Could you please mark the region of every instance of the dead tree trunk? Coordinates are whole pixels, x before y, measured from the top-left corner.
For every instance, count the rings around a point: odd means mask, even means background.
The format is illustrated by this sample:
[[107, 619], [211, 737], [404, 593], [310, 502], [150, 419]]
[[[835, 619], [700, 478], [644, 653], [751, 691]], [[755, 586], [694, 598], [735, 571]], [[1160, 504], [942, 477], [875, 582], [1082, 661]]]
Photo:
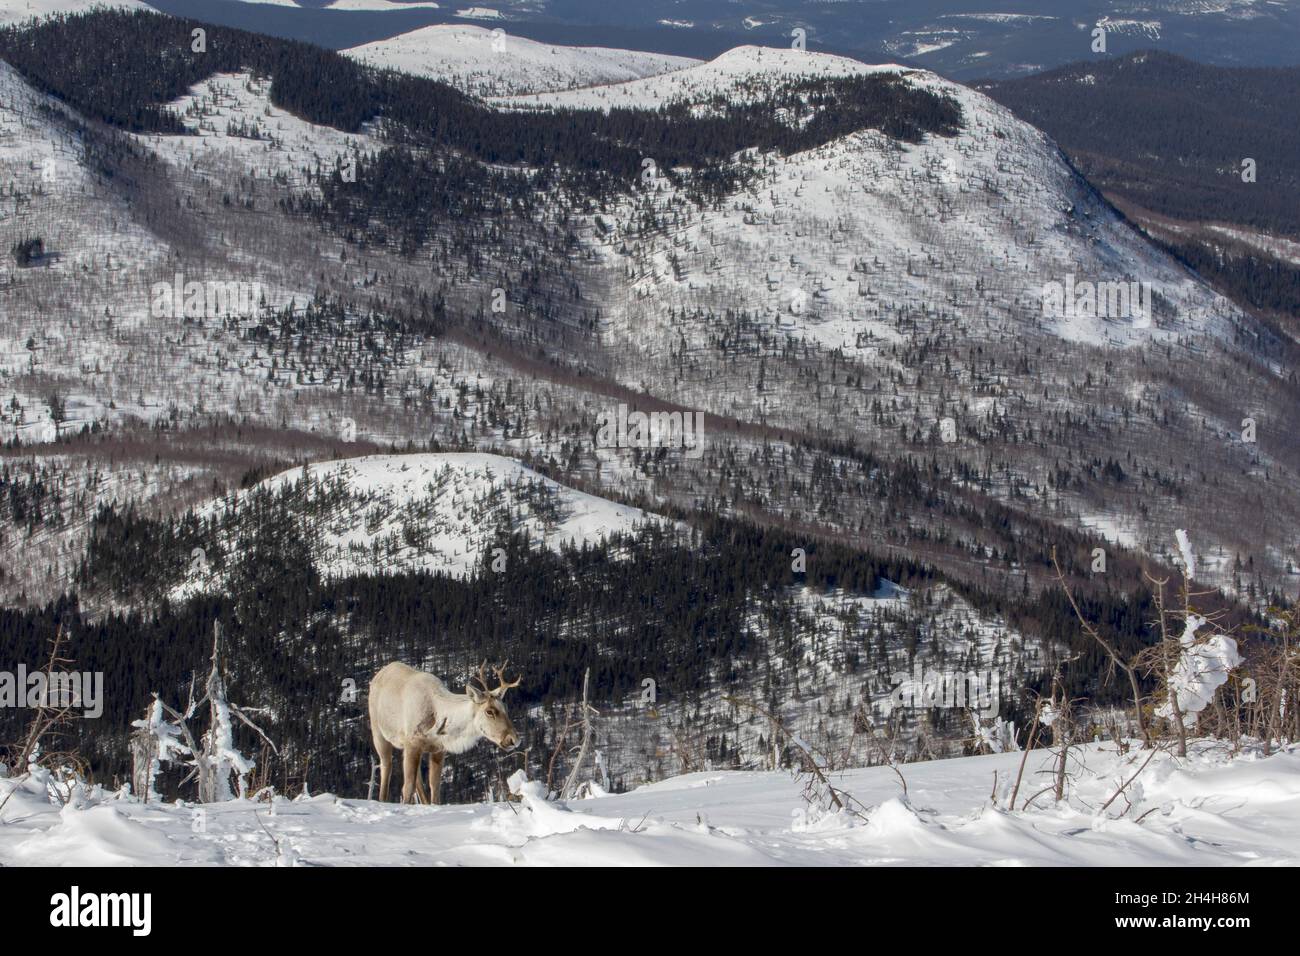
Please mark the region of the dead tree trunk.
[[584, 679], [582, 699], [580, 706], [580, 717], [582, 733], [577, 755], [574, 764], [561, 792], [561, 799], [567, 800], [572, 798], [578, 785], [578, 778], [590, 748], [591, 730], [590, 715], [597, 713], [588, 703], [588, 689], [590, 672], [588, 668], [584, 674]]

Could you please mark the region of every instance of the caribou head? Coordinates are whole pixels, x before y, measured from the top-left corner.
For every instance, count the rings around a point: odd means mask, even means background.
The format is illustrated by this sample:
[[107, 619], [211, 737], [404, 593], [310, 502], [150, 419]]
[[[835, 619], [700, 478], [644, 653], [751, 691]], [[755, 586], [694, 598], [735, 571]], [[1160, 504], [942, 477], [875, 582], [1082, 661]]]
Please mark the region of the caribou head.
[[467, 684], [465, 692], [473, 704], [473, 727], [485, 738], [490, 740], [503, 750], [511, 750], [519, 743], [518, 735], [503, 703], [506, 692], [520, 683], [521, 677], [512, 682], [506, 683], [503, 676], [508, 662], [499, 668], [493, 667], [498, 685], [495, 689], [489, 687], [485, 671], [487, 662], [480, 665], [476, 679], [481, 686], [476, 686], [472, 683]]

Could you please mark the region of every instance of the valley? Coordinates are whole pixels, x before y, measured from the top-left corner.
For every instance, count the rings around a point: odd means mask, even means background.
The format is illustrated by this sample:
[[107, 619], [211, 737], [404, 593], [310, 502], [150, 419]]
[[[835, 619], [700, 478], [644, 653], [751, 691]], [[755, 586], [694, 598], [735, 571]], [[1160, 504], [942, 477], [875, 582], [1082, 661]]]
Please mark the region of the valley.
[[[159, 15], [100, 12], [0, 37], [0, 154], [7, 242], [40, 237], [42, 254], [0, 270], [0, 518], [5, 645], [33, 661], [61, 624], [73, 628], [78, 661], [114, 674], [105, 729], [82, 729], [80, 742], [100, 780], [122, 779], [128, 729], [156, 691], [176, 704], [220, 621], [232, 638], [232, 683], [275, 715], [281, 793], [303, 784], [358, 796], [371, 766], [363, 710], [339, 693], [398, 655], [462, 684], [484, 655], [520, 664], [528, 750], [507, 759], [478, 753], [445, 786], [454, 799], [500, 796], [520, 760], [535, 775], [565, 745], [569, 711], [590, 671], [601, 716], [596, 743], [610, 790], [712, 769], [771, 770], [798, 760], [767, 718], [726, 698], [763, 704], [836, 769], [990, 750], [1010, 723], [1023, 727], [1054, 674], [1092, 703], [1087, 725], [1100, 735], [1126, 693], [1063, 601], [1053, 556], [1108, 636], [1130, 651], [1146, 642], [1152, 599], [1142, 572], [1177, 573], [1176, 530], [1190, 534], [1206, 599], [1242, 625], [1293, 596], [1300, 577], [1296, 341], [1139, 232], [1043, 133], [982, 93], [913, 67], [775, 47], [741, 45], [707, 61], [627, 55], [530, 51], [497, 68], [487, 28], [459, 27], [412, 47], [386, 42], [341, 54]], [[891, 714], [884, 705], [918, 661], [945, 671], [996, 673], [1004, 710], [990, 721], [938, 706]], [[601, 422], [617, 409], [702, 416], [703, 450], [601, 441]], [[1146, 283], [1150, 314], [1052, 313], [1048, 290], [1077, 283]], [[156, 309], [154, 289], [196, 282], [258, 290], [220, 309]], [[79, 73], [42, 53], [82, 43]]]

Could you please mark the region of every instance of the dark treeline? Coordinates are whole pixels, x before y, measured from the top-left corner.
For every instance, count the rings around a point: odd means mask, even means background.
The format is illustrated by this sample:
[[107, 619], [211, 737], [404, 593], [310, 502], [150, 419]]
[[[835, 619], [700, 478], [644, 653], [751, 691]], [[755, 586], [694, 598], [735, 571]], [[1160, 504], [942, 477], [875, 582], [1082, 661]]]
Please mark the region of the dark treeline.
[[1158, 243], [1221, 290], [1226, 295], [1238, 302], [1253, 308], [1290, 317], [1300, 317], [1300, 267], [1232, 243], [1211, 242], [1192, 238], [1180, 241], [1171, 241], [1155, 238]]
[[10, 535], [30, 535], [47, 523], [55, 527], [63, 525], [63, 496], [57, 471], [36, 465], [25, 471], [6, 462], [0, 469], [0, 519]]
[[[84, 14], [51, 16], [24, 27], [16, 25], [0, 29], [0, 56], [40, 88], [55, 95], [87, 117], [136, 132], [185, 133], [181, 118], [164, 106], [215, 73], [249, 69], [274, 78], [273, 102], [303, 118], [354, 132], [377, 113], [372, 84], [363, 82], [363, 70], [342, 56], [307, 44], [182, 20], [150, 12], [100, 9]], [[192, 30], [204, 29], [207, 35], [203, 53], [192, 50]]]

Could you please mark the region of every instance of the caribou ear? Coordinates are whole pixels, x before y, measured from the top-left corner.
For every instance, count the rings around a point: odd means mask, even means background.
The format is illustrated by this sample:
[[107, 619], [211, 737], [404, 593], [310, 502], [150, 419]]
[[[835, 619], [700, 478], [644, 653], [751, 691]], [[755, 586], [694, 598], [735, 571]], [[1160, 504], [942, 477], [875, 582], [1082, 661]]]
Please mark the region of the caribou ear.
[[472, 684], [466, 684], [465, 694], [476, 703], [481, 703], [485, 698], [485, 692]]

